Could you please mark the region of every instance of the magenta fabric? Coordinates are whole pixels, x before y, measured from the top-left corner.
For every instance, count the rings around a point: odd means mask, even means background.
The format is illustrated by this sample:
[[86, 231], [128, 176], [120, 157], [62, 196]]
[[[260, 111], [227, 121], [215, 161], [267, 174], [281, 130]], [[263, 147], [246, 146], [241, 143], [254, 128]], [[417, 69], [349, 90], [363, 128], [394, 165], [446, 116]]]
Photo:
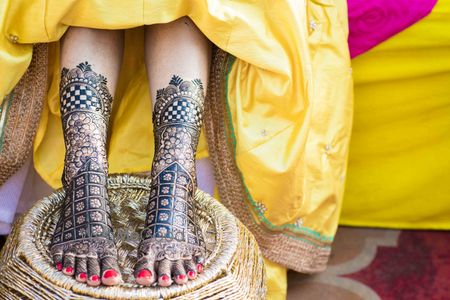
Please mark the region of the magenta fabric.
[[349, 43], [350, 53], [352, 58], [365, 52], [392, 36], [410, 26], [429, 14], [437, 2], [437, 0], [348, 0], [349, 34]]

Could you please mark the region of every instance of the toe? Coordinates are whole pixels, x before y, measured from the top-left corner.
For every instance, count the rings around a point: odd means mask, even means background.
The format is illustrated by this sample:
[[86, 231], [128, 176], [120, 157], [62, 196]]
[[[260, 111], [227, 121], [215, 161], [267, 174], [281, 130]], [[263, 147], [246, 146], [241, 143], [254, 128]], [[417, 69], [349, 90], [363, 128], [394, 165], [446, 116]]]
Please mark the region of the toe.
[[156, 279], [156, 276], [154, 270], [154, 260], [150, 260], [146, 257], [142, 257], [136, 264], [135, 273], [136, 282], [139, 284], [143, 285], [148, 286], [154, 283]]
[[88, 285], [92, 286], [96, 286], [100, 285], [101, 282], [100, 277], [100, 265], [97, 256], [88, 256], [87, 261], [87, 281]]
[[67, 275], [71, 276], [74, 275], [75, 269], [75, 253], [70, 252], [66, 252], [63, 257], [64, 257], [63, 266], [62, 272]]
[[187, 260], [183, 263], [185, 263], [185, 270], [187, 271], [187, 275], [190, 280], [192, 280], [196, 278], [197, 276], [197, 271], [196, 265], [193, 260]]
[[138, 260], [135, 266], [134, 276], [135, 276], [136, 283], [143, 285], [148, 286], [152, 285], [157, 279], [157, 275], [155, 271], [155, 256], [152, 250], [145, 247], [140, 246], [140, 250], [138, 254]]
[[172, 283], [171, 275], [172, 263], [170, 260], [165, 259], [161, 261], [160, 260], [158, 267], [158, 285], [165, 287], [170, 286]]
[[87, 257], [85, 256], [77, 256], [76, 259], [75, 268], [75, 272], [76, 276], [75, 277], [77, 281], [82, 282], [86, 282], [87, 280]]
[[117, 270], [119, 270], [116, 257], [114, 257], [108, 256], [110, 257], [106, 257], [102, 258], [101, 262], [102, 278], [101, 280], [103, 284], [108, 286], [115, 285], [121, 283], [121, 275], [119, 271]]
[[52, 254], [52, 258], [53, 258], [54, 265], [57, 269], [58, 271], [62, 271], [63, 267], [63, 252], [61, 251], [57, 251]]
[[155, 280], [155, 273], [147, 269], [140, 269], [142, 270], [138, 271], [135, 277], [136, 279], [136, 283], [147, 286], [150, 286]]
[[102, 279], [101, 279], [103, 284], [109, 286], [118, 285], [120, 282], [121, 284], [121, 276], [120, 272], [119, 272], [114, 269], [108, 269], [103, 272]]
[[177, 260], [179, 261], [175, 261], [172, 266], [172, 270], [174, 277], [175, 282], [178, 284], [185, 284], [188, 280], [188, 279], [184, 265], [184, 261], [182, 260]]
[[202, 273], [204, 268], [204, 264], [205, 260], [203, 256], [196, 256], [194, 259], [194, 260], [196, 263], [196, 268], [198, 273]]

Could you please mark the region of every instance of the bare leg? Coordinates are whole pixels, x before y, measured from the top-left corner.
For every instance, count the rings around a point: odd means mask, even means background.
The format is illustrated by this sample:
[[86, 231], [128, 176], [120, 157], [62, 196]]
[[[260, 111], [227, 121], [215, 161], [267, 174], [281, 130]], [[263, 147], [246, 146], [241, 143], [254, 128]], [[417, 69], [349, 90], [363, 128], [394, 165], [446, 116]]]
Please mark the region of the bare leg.
[[54, 235], [51, 250], [56, 267], [66, 275], [75, 276], [77, 280], [95, 286], [100, 284], [115, 285], [121, 282], [121, 277], [117, 263], [117, 255], [110, 218], [106, 186], [108, 167], [106, 152], [106, 142], [108, 123], [121, 62], [123, 42], [123, 32], [78, 28], [70, 28], [66, 34], [62, 43], [61, 62], [62, 69], [60, 90], [62, 123], [66, 150], [64, 174], [62, 179], [66, 193], [66, 197]]
[[202, 121], [204, 99], [210, 64], [210, 43], [189, 18], [183, 18], [169, 24], [155, 25], [146, 28], [146, 62], [154, 107], [153, 118], [155, 141], [155, 154], [152, 167], [152, 182], [151, 193], [147, 209], [147, 218], [139, 250], [139, 258], [135, 271], [136, 281], [141, 284], [149, 285], [158, 280], [158, 285], [165, 286], [172, 284], [172, 276], [179, 285], [187, 282], [188, 278], [193, 279], [203, 270], [204, 256], [204, 242], [196, 222], [196, 217], [193, 210], [193, 198], [197, 185], [195, 170], [195, 157]]

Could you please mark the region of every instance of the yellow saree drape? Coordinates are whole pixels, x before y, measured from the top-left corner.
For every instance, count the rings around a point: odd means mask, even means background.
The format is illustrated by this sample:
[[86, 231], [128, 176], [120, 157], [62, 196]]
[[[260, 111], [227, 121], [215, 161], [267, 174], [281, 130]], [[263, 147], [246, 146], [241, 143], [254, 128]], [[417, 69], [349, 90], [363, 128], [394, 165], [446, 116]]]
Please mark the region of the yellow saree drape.
[[[225, 86], [226, 116], [229, 122], [228, 135], [243, 188], [242, 197], [232, 205], [246, 208], [252, 217], [243, 223], [259, 228], [254, 232], [266, 257], [286, 267], [305, 272], [316, 272], [324, 269], [338, 222], [346, 170], [346, 162], [352, 117], [352, 87], [350, 63], [347, 45], [347, 27], [346, 2], [329, 0], [228, 1], [224, 0], [178, 1], [153, 0], [131, 1], [38, 1], [9, 0], [1, 2], [0, 70], [8, 70], [7, 76], [1, 77], [0, 100], [11, 91], [26, 69], [31, 58], [32, 43], [49, 43], [49, 91], [34, 145], [34, 162], [39, 174], [53, 187], [59, 187], [63, 164], [64, 147], [59, 116], [58, 81], [59, 40], [69, 26], [78, 26], [109, 29], [127, 29], [124, 62], [115, 99], [109, 142], [110, 173], [149, 171], [153, 153], [150, 100], [143, 61], [143, 49], [142, 28], [135, 28], [146, 24], [165, 23], [187, 15], [214, 44], [234, 57], [228, 61]], [[268, 262], [269, 290], [285, 289], [286, 270]], [[204, 138], [201, 142], [199, 158], [209, 155]]]

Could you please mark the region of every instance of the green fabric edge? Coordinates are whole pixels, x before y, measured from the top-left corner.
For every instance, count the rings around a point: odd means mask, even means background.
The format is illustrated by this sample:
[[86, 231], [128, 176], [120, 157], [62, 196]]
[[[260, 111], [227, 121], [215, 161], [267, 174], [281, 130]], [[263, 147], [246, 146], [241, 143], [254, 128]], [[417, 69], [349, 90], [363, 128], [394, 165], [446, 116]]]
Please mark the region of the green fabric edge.
[[[301, 233], [318, 240], [324, 242], [331, 242], [334, 240], [334, 236], [326, 236], [320, 233], [308, 228], [304, 227], [299, 227], [293, 224], [287, 224], [280, 226], [275, 225], [269, 221], [257, 207], [257, 202], [253, 198], [248, 188], [242, 173], [238, 168], [239, 175], [244, 186], [247, 197], [248, 202], [251, 203], [253, 211], [257, 214], [261, 222], [270, 229], [274, 231], [280, 232], [284, 235], [290, 238], [301, 240], [310, 244], [318, 246], [311, 241], [304, 238], [291, 235], [287, 234], [286, 232], [282, 232], [283, 229], [287, 229], [292, 231], [295, 233]], [[236, 59], [237, 58], [229, 54], [230, 58], [228, 64], [226, 73], [225, 94], [226, 106], [228, 118], [230, 120], [229, 125], [229, 132], [233, 147], [234, 157], [236, 162], [236, 149], [237, 145], [235, 132], [232, 120], [231, 110], [229, 104], [228, 90], [229, 82], [229, 75]], [[329, 248], [329, 246], [325, 246], [322, 248]]]

